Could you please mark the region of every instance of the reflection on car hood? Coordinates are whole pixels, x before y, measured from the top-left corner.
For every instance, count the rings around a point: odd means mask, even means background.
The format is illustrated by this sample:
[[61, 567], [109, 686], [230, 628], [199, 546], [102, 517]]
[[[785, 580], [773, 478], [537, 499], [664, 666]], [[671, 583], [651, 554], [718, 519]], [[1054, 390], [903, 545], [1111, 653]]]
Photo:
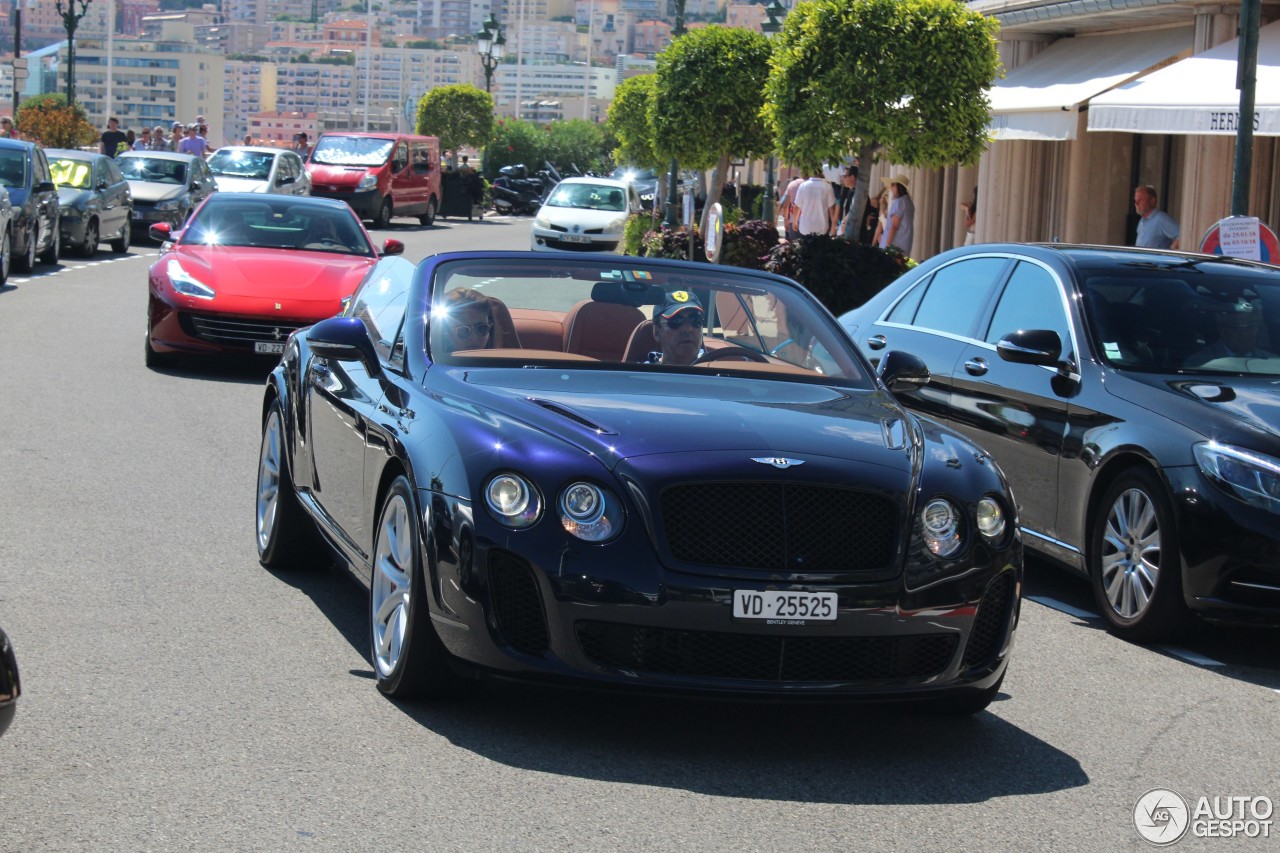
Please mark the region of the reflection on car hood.
[[1275, 377], [1199, 376], [1195, 377], [1131, 373], [1127, 377], [1142, 388], [1119, 388], [1115, 382], [1108, 386], [1111, 392], [1124, 397], [1152, 411], [1189, 426], [1206, 436], [1228, 443], [1243, 440], [1238, 436], [1223, 435], [1223, 417], [1229, 418], [1245, 431], [1255, 435], [1262, 433], [1280, 442], [1280, 381]]
[[90, 191], [69, 187], [58, 188], [59, 208], [75, 208], [81, 210], [85, 208], [91, 197]]
[[219, 191], [230, 192], [251, 192], [264, 193], [268, 191], [268, 183], [263, 180], [225, 176], [215, 176], [215, 181]]
[[128, 182], [134, 201], [149, 203], [153, 203], [179, 197], [186, 191], [186, 187], [172, 184], [167, 184], [129, 180]]
[[[331, 316], [340, 310], [340, 300], [352, 294], [365, 273], [376, 262], [375, 258], [300, 251], [212, 246], [181, 246], [175, 251], [159, 260], [163, 264], [172, 258], [178, 260], [186, 271], [214, 289], [217, 295], [212, 307], [227, 310], [255, 311], [252, 300], [262, 300], [255, 310], [268, 314], [278, 311], [289, 317], [313, 316], [318, 319]], [[241, 304], [233, 306], [227, 302], [242, 299]], [[277, 301], [283, 305], [278, 310], [273, 306]]]
[[[732, 450], [769, 456], [824, 456], [910, 472], [910, 442], [906, 437], [902, 411], [888, 396], [872, 391], [849, 391], [801, 383], [771, 382], [724, 376], [650, 375], [616, 372], [568, 374], [582, 382], [564, 380], [562, 371], [498, 370], [469, 372], [467, 381], [511, 398], [510, 414], [552, 433], [570, 439], [613, 465], [626, 458], [663, 453], [697, 453]], [[584, 421], [600, 429], [581, 429]]]
[[580, 226], [582, 230], [607, 227], [605, 226], [627, 216], [626, 211], [603, 211], [580, 208], [562, 207], [555, 207], [544, 205], [540, 210], [538, 216], [547, 219], [553, 224], [572, 229], [574, 225]]

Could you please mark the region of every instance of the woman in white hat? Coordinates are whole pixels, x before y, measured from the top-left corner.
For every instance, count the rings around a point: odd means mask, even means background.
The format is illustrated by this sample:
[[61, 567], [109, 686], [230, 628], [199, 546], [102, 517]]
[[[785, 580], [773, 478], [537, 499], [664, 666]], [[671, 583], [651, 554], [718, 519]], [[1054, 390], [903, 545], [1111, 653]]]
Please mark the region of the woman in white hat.
[[892, 247], [899, 249], [904, 255], [910, 256], [913, 240], [914, 204], [908, 193], [909, 178], [904, 173], [899, 173], [890, 178], [882, 179], [890, 191], [890, 203], [886, 218], [886, 226], [881, 237], [880, 248], [885, 249]]

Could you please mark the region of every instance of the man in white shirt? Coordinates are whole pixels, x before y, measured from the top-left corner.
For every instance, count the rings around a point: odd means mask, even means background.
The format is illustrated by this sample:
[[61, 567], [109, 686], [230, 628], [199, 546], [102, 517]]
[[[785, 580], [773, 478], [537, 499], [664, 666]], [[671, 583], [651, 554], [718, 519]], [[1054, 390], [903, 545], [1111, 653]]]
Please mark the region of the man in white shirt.
[[820, 169], [815, 169], [810, 172], [810, 177], [801, 184], [796, 191], [794, 205], [799, 210], [797, 231], [802, 235], [833, 235], [838, 212], [838, 205], [830, 183], [824, 178]]

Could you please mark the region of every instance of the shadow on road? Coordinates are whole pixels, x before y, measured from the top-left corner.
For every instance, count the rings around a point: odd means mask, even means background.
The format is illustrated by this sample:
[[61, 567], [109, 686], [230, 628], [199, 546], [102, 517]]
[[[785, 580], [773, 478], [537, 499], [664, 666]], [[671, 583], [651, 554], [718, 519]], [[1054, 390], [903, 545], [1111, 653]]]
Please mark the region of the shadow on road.
[[[1089, 779], [1076, 759], [990, 713], [959, 719], [915, 715], [873, 706], [733, 702], [567, 690], [483, 681], [470, 698], [449, 702], [394, 703], [409, 717], [458, 746], [512, 767], [634, 785], [682, 789], [699, 794], [797, 802], [852, 804], [968, 803], [1012, 795], [1043, 793], [1087, 785]], [[366, 592], [346, 571], [335, 566], [321, 572], [278, 572], [277, 577], [308, 595], [361, 656], [368, 655]], [[371, 669], [351, 672], [357, 679], [372, 680]]]

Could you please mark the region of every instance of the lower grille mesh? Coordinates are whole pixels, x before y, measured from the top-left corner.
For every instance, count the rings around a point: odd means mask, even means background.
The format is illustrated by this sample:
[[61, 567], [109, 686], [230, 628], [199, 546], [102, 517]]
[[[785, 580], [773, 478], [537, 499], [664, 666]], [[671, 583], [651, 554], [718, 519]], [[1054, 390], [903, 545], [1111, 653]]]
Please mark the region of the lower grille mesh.
[[990, 659], [999, 649], [1009, 617], [1015, 589], [1015, 580], [1012, 572], [1006, 571], [993, 580], [983, 595], [976, 614], [964, 658], [964, 664], [968, 667], [979, 665]]
[[499, 629], [506, 642], [514, 648], [528, 653], [537, 654], [547, 650], [549, 643], [546, 617], [537, 585], [530, 567], [514, 555], [500, 551], [490, 552], [488, 563], [489, 585], [494, 615]]
[[662, 674], [779, 682], [798, 681], [870, 682], [897, 679], [923, 679], [943, 673], [954, 655], [958, 640], [954, 634], [935, 634], [891, 637], [784, 637], [661, 629], [595, 621], [579, 621], [576, 626], [578, 641], [586, 657], [598, 665]]

